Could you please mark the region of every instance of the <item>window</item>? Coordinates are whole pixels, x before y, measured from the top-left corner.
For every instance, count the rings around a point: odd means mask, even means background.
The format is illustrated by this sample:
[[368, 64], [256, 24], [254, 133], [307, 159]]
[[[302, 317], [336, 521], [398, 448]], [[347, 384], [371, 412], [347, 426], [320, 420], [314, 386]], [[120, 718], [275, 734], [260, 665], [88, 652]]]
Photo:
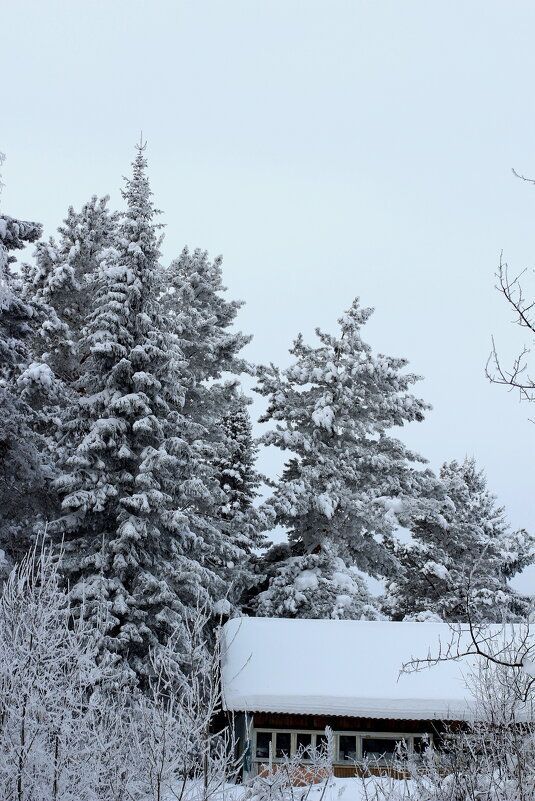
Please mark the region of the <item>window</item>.
[[363, 759], [388, 763], [393, 761], [395, 757], [399, 755], [399, 749], [406, 740], [404, 739], [399, 739], [380, 737], [365, 737], [362, 741], [362, 753]]
[[427, 750], [430, 746], [431, 742], [429, 735], [413, 737], [413, 753], [418, 756], [423, 756]]
[[312, 744], [312, 734], [309, 732], [296, 732], [296, 747], [295, 751], [302, 753], [304, 759], [310, 759]]
[[300, 731], [296, 732], [290, 731], [256, 730], [255, 734], [254, 751], [255, 759], [264, 761], [269, 759], [271, 749], [272, 759], [279, 760], [301, 753], [304, 762], [311, 761], [314, 749], [321, 749], [326, 742], [326, 738], [324, 733], [309, 731]]
[[[399, 756], [399, 748], [406, 748], [406, 753], [420, 757], [432, 743], [432, 736], [427, 734], [385, 734], [378, 732], [334, 732], [334, 764], [350, 766], [362, 760], [390, 764]], [[254, 760], [258, 763], [267, 761], [270, 757], [270, 748], [272, 757], [276, 762], [298, 754], [304, 763], [312, 761], [315, 748], [324, 756], [327, 739], [325, 733], [317, 731], [268, 730], [263, 729], [254, 731]]]
[[276, 743], [275, 754], [276, 758], [282, 758], [289, 757], [291, 753], [291, 732], [276, 732]]
[[270, 732], [256, 732], [256, 743], [255, 756], [259, 758], [265, 759], [269, 759], [269, 753], [271, 744], [272, 736]]
[[339, 742], [338, 757], [340, 762], [348, 760], [354, 762], [357, 758], [357, 739], [356, 735], [345, 735], [339, 734]]

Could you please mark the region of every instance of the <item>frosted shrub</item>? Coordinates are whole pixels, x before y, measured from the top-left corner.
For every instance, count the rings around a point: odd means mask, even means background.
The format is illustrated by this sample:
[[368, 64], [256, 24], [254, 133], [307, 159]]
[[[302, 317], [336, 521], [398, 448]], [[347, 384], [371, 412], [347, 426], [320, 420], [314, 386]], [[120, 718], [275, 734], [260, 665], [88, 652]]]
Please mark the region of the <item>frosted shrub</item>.
[[30, 801], [52, 799], [67, 801], [86, 798], [85, 789], [89, 779], [85, 766], [88, 755], [88, 745], [84, 730], [87, 689], [95, 679], [95, 668], [93, 643], [83, 623], [78, 621], [71, 622], [68, 605], [58, 583], [57, 564], [48, 551], [34, 551], [9, 575], [0, 598], [0, 797], [5, 800]]
[[321, 783], [321, 789], [320, 794], [314, 794], [314, 801], [322, 801], [332, 779], [332, 757], [334, 749], [334, 741], [331, 729], [327, 727], [326, 732], [326, 741], [320, 748], [306, 749], [306, 756], [303, 748], [292, 756], [276, 763], [272, 761], [271, 752], [268, 763], [260, 769], [259, 773], [248, 782], [241, 801], [307, 801], [313, 787]]
[[[206, 644], [207, 614], [201, 609], [195, 619], [165, 645], [150, 653], [151, 676], [146, 693], [123, 683], [125, 672], [101, 659], [97, 660], [97, 632], [84, 620], [83, 609], [75, 616], [60, 586], [57, 561], [47, 549], [35, 550], [9, 575], [0, 598], [0, 800], [5, 801], [159, 801], [169, 797], [185, 801], [211, 801], [237, 773], [240, 763], [234, 759], [234, 743], [228, 726], [215, 733], [210, 726], [220, 709], [219, 652]], [[179, 660], [183, 671], [175, 670]]]
[[[213, 646], [206, 641], [209, 617], [205, 606], [176, 638], [171, 637], [166, 646], [151, 652], [150, 660], [152, 671], [147, 694], [139, 696], [135, 722], [135, 751], [141, 784], [147, 796], [157, 801], [169, 795], [178, 801], [208, 801], [221, 793], [228, 782], [235, 780], [242, 762], [234, 757], [236, 745], [230, 726], [213, 729], [214, 717], [221, 711], [221, 685], [219, 679], [219, 647], [217, 641]], [[180, 656], [181, 671], [177, 671], [176, 663]], [[176, 646], [179, 640], [181, 644], [180, 654]]]

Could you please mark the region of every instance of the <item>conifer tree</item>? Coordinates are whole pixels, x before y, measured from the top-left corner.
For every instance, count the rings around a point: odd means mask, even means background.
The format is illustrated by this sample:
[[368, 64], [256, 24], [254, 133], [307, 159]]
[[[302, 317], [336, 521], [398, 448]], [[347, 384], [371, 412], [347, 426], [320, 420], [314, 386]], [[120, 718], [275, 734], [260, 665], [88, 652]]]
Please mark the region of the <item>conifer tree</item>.
[[236, 551], [220, 538], [218, 528], [198, 510], [211, 502], [211, 478], [199, 453], [203, 430], [182, 411], [187, 390], [183, 378], [184, 359], [175, 337], [169, 331], [157, 296], [161, 290], [158, 228], [146, 171], [144, 148], [140, 145], [124, 195], [128, 207], [120, 223], [116, 248], [105, 250], [101, 261], [93, 311], [81, 336], [81, 348], [87, 355], [79, 383], [80, 397], [68, 423], [68, 453], [57, 485], [62, 497], [64, 514], [55, 527], [55, 537], [64, 539], [65, 569], [73, 598], [84, 598], [88, 612], [103, 629], [103, 650], [125, 660], [139, 677], [146, 675], [148, 649], [162, 642], [195, 612], [196, 604], [222, 598], [226, 591], [217, 569], [236, 559]]
[[[32, 430], [32, 411], [21, 396], [18, 381], [29, 360], [28, 339], [36, 310], [21, 297], [19, 282], [9, 266], [15, 261], [12, 252], [37, 239], [42, 231], [39, 223], [22, 221], [0, 214], [0, 417], [1, 421], [0, 444], [0, 574], [4, 574], [12, 562], [17, 561], [24, 555], [29, 545], [32, 527], [37, 522], [45, 523], [47, 504], [46, 482], [48, 474], [43, 442]], [[46, 376], [41, 376], [42, 382], [46, 383]]]
[[226, 607], [238, 603], [241, 592], [253, 582], [251, 553], [264, 542], [261, 532], [269, 526], [267, 515], [252, 504], [261, 480], [254, 470], [256, 451], [252, 438], [246, 400], [238, 388], [238, 375], [252, 371], [252, 367], [240, 356], [240, 352], [252, 337], [231, 330], [243, 301], [226, 300], [222, 276], [222, 256], [210, 261], [206, 251], [184, 248], [179, 258], [173, 261], [165, 272], [161, 299], [171, 331], [175, 334], [184, 357], [184, 412], [199, 428], [201, 435], [198, 441], [206, 475], [211, 477], [211, 494], [201, 509], [219, 529], [222, 542], [226, 542], [235, 552], [236, 558], [229, 563], [222, 562], [217, 569], [228, 588]]
[[[179, 258], [174, 260], [165, 272], [162, 302], [167, 313], [173, 322], [173, 327], [178, 337], [180, 347], [188, 364], [188, 371], [195, 384], [190, 387], [188, 402], [199, 414], [198, 407], [204, 404], [196, 402], [195, 391], [200, 392], [205, 402], [207, 380], [219, 379], [225, 374], [237, 375], [250, 370], [250, 366], [238, 353], [249, 343], [252, 337], [230, 330], [244, 301], [226, 300], [223, 294], [226, 290], [222, 278], [222, 256], [211, 262], [206, 251], [195, 249], [192, 254], [185, 246]], [[231, 402], [233, 392], [228, 395]]]
[[231, 406], [224, 416], [221, 424], [225, 446], [225, 452], [219, 460], [217, 466], [220, 484], [224, 494], [224, 501], [222, 509], [222, 516], [229, 521], [246, 512], [252, 505], [262, 480], [260, 476], [255, 469], [255, 462], [258, 446], [255, 442], [252, 435], [252, 426], [247, 407], [250, 401], [241, 394], [237, 394]]
[[47, 363], [55, 375], [69, 387], [80, 377], [80, 361], [87, 355], [78, 353], [81, 333], [92, 305], [99, 262], [103, 251], [114, 244], [117, 215], [107, 209], [108, 197], [98, 198], [94, 196], [77, 212], [70, 206], [63, 224], [58, 230], [59, 236], [58, 243], [52, 238], [47, 242], [39, 242], [36, 249], [35, 264], [25, 268], [26, 294], [47, 313], [32, 342], [32, 351], [35, 359]]
[[244, 592], [247, 593], [259, 578], [255, 575], [256, 555], [258, 550], [265, 546], [266, 542], [264, 531], [270, 527], [272, 517], [269, 511], [255, 504], [263, 478], [255, 469], [258, 446], [252, 436], [252, 426], [247, 407], [251, 402], [244, 395], [237, 393], [221, 423], [221, 438], [218, 449], [218, 455], [215, 465], [216, 474], [222, 493], [222, 504], [219, 511], [219, 517], [222, 534], [241, 550], [242, 556], [232, 569], [229, 579], [232, 583], [232, 599], [238, 603]]
[[524, 530], [511, 531], [502, 507], [497, 507], [495, 496], [489, 492], [483, 471], [478, 470], [474, 460], [466, 458], [461, 464], [455, 461], [443, 465], [440, 472], [443, 494], [439, 507], [414, 515], [410, 526], [412, 537], [411, 542], [395, 544], [393, 550], [403, 569], [388, 585], [384, 607], [386, 612], [396, 620], [444, 620], [458, 622], [498, 622], [522, 618], [527, 614], [528, 603], [509, 586], [508, 580], [535, 560], [535, 538]]
[[[77, 385], [87, 353], [80, 352], [81, 334], [92, 306], [99, 261], [104, 251], [113, 244], [118, 215], [107, 210], [107, 197], [100, 199], [93, 197], [78, 213], [71, 206], [63, 225], [58, 230], [60, 236], [57, 243], [53, 238], [37, 244], [34, 263], [24, 266], [24, 296], [38, 312], [35, 318], [31, 340], [32, 361], [23, 375], [24, 395], [35, 411], [37, 428], [55, 450], [63, 435], [63, 422], [71, 404], [75, 403], [78, 392]], [[45, 372], [48, 378], [49, 390], [45, 399], [35, 385], [34, 376]]]
[[308, 617], [372, 617], [377, 613], [355, 568], [373, 576], [389, 575], [397, 568], [397, 561], [384, 544], [397, 525], [392, 507], [413, 496], [421, 481], [425, 482], [427, 473], [418, 473], [410, 463], [422, 460], [389, 434], [389, 428], [422, 419], [427, 405], [408, 391], [418, 377], [401, 372], [407, 361], [374, 354], [361, 337], [361, 329], [373, 310], [360, 308], [356, 300], [340, 322], [341, 334], [337, 337], [316, 330], [321, 343], [315, 348], [305, 344], [300, 334], [293, 347], [294, 364], [282, 371], [274, 367], [260, 369], [258, 392], [268, 398], [268, 409], [261, 421], [273, 422], [276, 427], [262, 437], [263, 442], [293, 453], [269, 503], [274, 508], [277, 523], [288, 528], [290, 555], [272, 564], [268, 555], [265, 562], [270, 579], [268, 587], [259, 594], [256, 604], [259, 614]]

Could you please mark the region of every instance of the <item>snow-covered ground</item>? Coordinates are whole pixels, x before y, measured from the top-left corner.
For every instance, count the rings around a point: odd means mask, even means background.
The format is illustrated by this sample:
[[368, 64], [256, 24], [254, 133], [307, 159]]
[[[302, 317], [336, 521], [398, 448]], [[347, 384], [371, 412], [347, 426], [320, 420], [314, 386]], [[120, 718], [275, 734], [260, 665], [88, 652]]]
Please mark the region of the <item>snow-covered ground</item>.
[[[410, 780], [399, 780], [387, 777], [349, 778], [342, 778], [332, 777], [327, 781], [304, 787], [295, 787], [288, 791], [287, 795], [288, 801], [346, 801], [402, 801], [411, 799], [411, 790], [415, 788]], [[260, 792], [255, 794], [253, 788], [240, 784], [238, 785], [227, 785], [218, 796], [212, 796], [212, 801], [241, 801], [245, 799], [249, 801], [268, 801], [269, 796]], [[272, 797], [273, 801], [286, 801], [285, 795], [274, 792]], [[168, 796], [164, 796], [163, 801], [176, 801], [178, 794], [172, 793]]]

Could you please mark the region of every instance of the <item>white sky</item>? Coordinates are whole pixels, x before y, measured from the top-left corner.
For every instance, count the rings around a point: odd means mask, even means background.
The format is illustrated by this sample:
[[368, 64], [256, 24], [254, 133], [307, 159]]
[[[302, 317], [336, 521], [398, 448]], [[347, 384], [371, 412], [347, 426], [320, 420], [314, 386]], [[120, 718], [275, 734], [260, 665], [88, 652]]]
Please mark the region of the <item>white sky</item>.
[[[535, 264], [533, 226], [535, 187], [512, 177], [511, 168], [535, 177], [535, 113], [533, 105], [535, 6], [530, 0], [321, 0], [150, 0], [4, 0], [0, 5], [1, 47], [0, 150], [5, 151], [3, 212], [44, 222], [46, 235], [52, 234], [71, 203], [77, 208], [93, 194], [111, 194], [112, 205], [120, 205], [121, 175], [128, 174], [141, 128], [149, 141], [148, 158], [156, 204], [166, 212], [165, 260], [177, 256], [184, 244], [206, 248], [214, 256], [222, 252], [229, 295], [246, 300], [239, 326], [256, 337], [246, 355], [259, 362], [288, 363], [287, 349], [299, 329], [310, 339], [317, 324], [330, 331], [356, 294], [377, 310], [364, 336], [376, 350], [411, 359], [410, 369], [426, 377], [416, 391], [435, 406], [425, 423], [411, 425], [401, 436], [426, 456], [435, 469], [445, 460], [474, 455], [515, 526], [534, 527], [533, 481], [534, 411], [485, 378], [484, 369], [493, 333], [506, 360], [525, 342], [493, 285], [500, 250], [515, 271]], [[261, 464], [265, 470], [277, 470], [269, 455]]]

